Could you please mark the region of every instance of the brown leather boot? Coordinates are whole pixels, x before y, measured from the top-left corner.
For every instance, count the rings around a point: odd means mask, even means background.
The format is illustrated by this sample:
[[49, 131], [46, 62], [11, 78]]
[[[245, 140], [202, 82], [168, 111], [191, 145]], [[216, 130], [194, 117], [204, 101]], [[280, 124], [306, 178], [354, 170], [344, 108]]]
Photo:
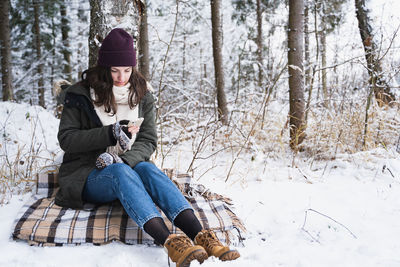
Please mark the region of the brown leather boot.
[[207, 253], [202, 246], [193, 245], [191, 241], [187, 236], [181, 235], [171, 234], [165, 242], [164, 246], [167, 251], [169, 256], [173, 262], [175, 262], [177, 267], [185, 267], [190, 266], [190, 262], [194, 260], [198, 260], [202, 264], [208, 257]]
[[240, 257], [240, 253], [236, 250], [232, 250], [227, 246], [225, 246], [221, 243], [212, 230], [202, 230], [196, 235], [194, 243], [201, 246], [207, 251], [208, 255], [209, 256], [213, 256], [217, 257], [221, 260], [223, 261], [227, 261], [234, 260]]

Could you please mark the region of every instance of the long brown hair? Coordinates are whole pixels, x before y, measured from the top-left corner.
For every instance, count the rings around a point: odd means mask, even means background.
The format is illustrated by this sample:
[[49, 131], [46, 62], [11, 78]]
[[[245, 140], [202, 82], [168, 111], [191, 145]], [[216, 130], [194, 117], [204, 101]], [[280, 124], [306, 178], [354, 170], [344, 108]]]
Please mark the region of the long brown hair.
[[[111, 73], [111, 67], [95, 66], [84, 71], [81, 76], [81, 84], [87, 88], [93, 88], [95, 93], [96, 97], [93, 101], [96, 106], [105, 106], [105, 112], [115, 114], [117, 110], [115, 101], [114, 96], [112, 92], [113, 84]], [[145, 78], [135, 69], [137, 68], [132, 67], [132, 73], [129, 79], [130, 86], [129, 90], [128, 103], [130, 108], [132, 108], [139, 104], [141, 100], [148, 91], [147, 84]]]

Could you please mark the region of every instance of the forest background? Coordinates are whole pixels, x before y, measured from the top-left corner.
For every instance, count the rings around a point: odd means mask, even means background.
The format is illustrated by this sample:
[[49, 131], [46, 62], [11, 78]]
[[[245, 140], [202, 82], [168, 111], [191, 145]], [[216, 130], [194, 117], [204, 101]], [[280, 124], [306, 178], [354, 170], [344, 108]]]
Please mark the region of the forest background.
[[[92, 1], [54, 0], [32, 1], [12, 0], [2, 2], [1, 10], [5, 15], [1, 23], [2, 81], [2, 100], [41, 106], [57, 116], [58, 104], [54, 84], [63, 79], [70, 83], [78, 82], [82, 71], [95, 64], [98, 46], [107, 32], [114, 27], [123, 27], [135, 36], [139, 62], [138, 68], [152, 84], [157, 101], [157, 120], [159, 132], [159, 146], [154, 158], [163, 166], [167, 157], [179, 150], [179, 145], [189, 141], [191, 148], [190, 158], [181, 168], [200, 177], [219, 164], [214, 164], [207, 169], [198, 169], [204, 160], [226, 153], [231, 154], [223, 174], [227, 182], [237, 163], [262, 162], [265, 166], [268, 158], [289, 158], [288, 164], [295, 168], [297, 157], [310, 162], [335, 159], [338, 153], [352, 154], [377, 148], [400, 150], [399, 81], [399, 18], [395, 11], [399, 8], [395, 1], [371, 2], [346, 0], [324, 1], [267, 1], [257, 0], [237, 1]], [[60, 152], [59, 148], [50, 149], [37, 142], [27, 146], [19, 144], [6, 129], [7, 120], [2, 124], [3, 142], [1, 148], [2, 194], [12, 193], [20, 183], [25, 187], [40, 168], [55, 161]], [[300, 2], [300, 12], [293, 12]], [[299, 34], [293, 43], [293, 33]], [[266, 176], [265, 168], [259, 176]], [[290, 55], [296, 54], [296, 63]], [[32, 141], [38, 132], [33, 132]]]
[[[211, 190], [232, 198], [236, 211], [248, 230], [242, 244], [235, 244], [243, 256], [230, 266], [334, 266], [399, 266], [398, 245], [400, 209], [400, 75], [399, 52], [400, 2], [395, 0], [295, 0], [237, 0], [211, 1], [157, 0], [147, 1], [8, 0], [0, 2], [1, 96], [4, 101], [0, 102], [0, 233], [0, 243], [3, 253], [0, 266], [158, 266], [167, 264], [162, 251], [155, 248], [132, 247], [114, 244], [103, 247], [59, 248], [34, 248], [9, 240], [12, 225], [18, 210], [35, 187], [35, 174], [45, 166], [59, 164], [63, 156], [57, 140], [59, 107], [54, 87], [61, 79], [73, 83], [79, 81], [81, 73], [96, 61], [96, 52], [104, 36], [114, 27], [123, 27], [135, 36], [140, 70], [152, 85], [157, 101], [157, 120], [159, 144], [153, 159], [159, 167], [175, 168], [188, 173]], [[208, 261], [201, 266], [221, 266], [220, 262]]]

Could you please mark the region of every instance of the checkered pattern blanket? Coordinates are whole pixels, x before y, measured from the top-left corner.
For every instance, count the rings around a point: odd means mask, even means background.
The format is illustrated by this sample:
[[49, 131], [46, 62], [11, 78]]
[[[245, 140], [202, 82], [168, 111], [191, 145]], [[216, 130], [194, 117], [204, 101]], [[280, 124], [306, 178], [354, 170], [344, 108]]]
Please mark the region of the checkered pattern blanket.
[[[56, 206], [54, 198], [58, 186], [57, 179], [57, 170], [47, 170], [37, 175], [37, 191], [21, 209], [16, 219], [12, 235], [13, 239], [27, 241], [30, 245], [47, 246], [78, 245], [85, 243], [91, 243], [97, 245], [107, 244], [113, 241], [118, 241], [128, 244], [154, 244], [154, 240], [137, 226], [135, 222], [127, 215], [119, 201], [100, 206], [93, 206], [87, 205], [81, 210], [77, 210]], [[230, 199], [211, 192], [200, 184], [194, 183], [189, 174], [179, 174], [170, 169], [163, 170], [174, 182], [191, 204], [204, 229], [213, 229], [221, 240], [229, 244], [240, 242], [242, 238], [241, 234], [245, 229], [241, 221], [232, 211], [232, 204]], [[171, 233], [180, 233], [179, 229], [175, 228], [163, 214], [166, 223]]]

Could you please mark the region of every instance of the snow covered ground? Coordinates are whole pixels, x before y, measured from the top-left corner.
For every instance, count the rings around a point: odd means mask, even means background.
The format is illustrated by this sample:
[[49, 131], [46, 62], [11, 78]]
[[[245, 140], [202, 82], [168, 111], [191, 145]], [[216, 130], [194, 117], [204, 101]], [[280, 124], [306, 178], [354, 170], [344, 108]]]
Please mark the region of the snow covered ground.
[[[390, 147], [385, 150], [381, 148], [349, 155], [337, 155], [336, 160], [316, 162], [300, 156], [295, 161], [297, 167], [292, 167], [292, 155], [285, 155], [272, 159], [264, 155], [257, 155], [256, 161], [250, 161], [251, 155], [242, 154], [243, 159], [237, 162], [228, 182], [224, 181], [232, 159], [230, 154], [218, 154], [218, 158], [211, 158], [198, 164], [196, 174], [201, 175], [211, 166], [216, 166], [202, 176], [199, 181], [215, 192], [231, 197], [235, 205], [235, 211], [243, 221], [248, 230], [243, 243], [236, 246], [242, 256], [236, 261], [223, 263], [215, 259], [206, 260], [201, 266], [261, 266], [316, 267], [375, 266], [400, 267], [400, 154]], [[0, 206], [0, 266], [10, 267], [91, 266], [105, 267], [136, 266], [168, 266], [167, 256], [161, 247], [131, 246], [115, 243], [103, 246], [53, 247], [31, 247], [23, 242], [16, 242], [10, 239], [13, 223], [18, 211], [31, 194], [18, 195], [21, 188], [13, 195], [0, 196], [10, 203]], [[33, 152], [37, 163], [43, 164], [54, 159], [60, 151], [56, 139], [58, 120], [40, 107], [0, 102], [0, 161], [7, 155], [11, 161], [18, 151], [22, 151], [17, 167], [26, 172], [27, 161]], [[375, 29], [385, 29], [386, 43], [398, 26], [400, 1], [392, 0], [380, 1], [374, 0], [369, 4], [375, 23]], [[343, 26], [342, 36], [349, 36], [351, 42], [344, 38], [339, 38], [352, 53], [362, 50], [352, 4], [350, 4], [348, 25]], [[191, 151], [191, 144], [183, 144], [168, 156], [165, 167], [178, 167], [182, 172], [186, 170]], [[169, 35], [155, 19], [149, 21], [156, 25], [165, 40], [169, 40]], [[229, 38], [237, 38], [237, 27], [233, 23], [224, 30], [234, 29], [236, 34]], [[333, 42], [328, 42], [328, 57], [333, 55]], [[398, 58], [397, 47], [387, 56]], [[340, 61], [345, 60], [347, 54], [342, 51]], [[396, 37], [392, 46], [399, 47]], [[284, 39], [279, 38], [274, 42], [278, 44]], [[200, 266], [196, 261], [191, 266]], [[31, 140], [35, 144], [30, 150]], [[164, 24], [169, 29], [171, 24]]]
[[[223, 182], [232, 156], [219, 154], [217, 166], [202, 176], [198, 181], [215, 192], [231, 197], [236, 207], [235, 211], [243, 221], [248, 230], [245, 241], [237, 247], [243, 257], [235, 261], [222, 263], [216, 259], [208, 259], [201, 266], [294, 266], [298, 267], [321, 266], [383, 266], [388, 267], [400, 266], [400, 173], [400, 155], [393, 149], [386, 150], [378, 148], [371, 151], [339, 155], [332, 161], [313, 162], [309, 159], [296, 158], [295, 162], [297, 167], [292, 167], [292, 159], [290, 155], [276, 159], [268, 159], [264, 154], [252, 161], [238, 161], [228, 182]], [[103, 246], [53, 247], [30, 247], [26, 243], [10, 240], [13, 222], [19, 209], [28, 198], [29, 194], [13, 196], [7, 204], [0, 207], [0, 266], [119, 266], [168, 266], [167, 256], [161, 247], [131, 246], [115, 243]], [[58, 120], [50, 118], [45, 110], [37, 109], [47, 140], [47, 148], [55, 154], [57, 141], [54, 133], [50, 133], [57, 129]], [[185, 166], [187, 157], [183, 155], [190, 152], [191, 146], [183, 144], [176, 153], [171, 153], [165, 164], [166, 167]], [[14, 108], [16, 116], [29, 112], [33, 120], [36, 116], [32, 107], [8, 103], [1, 103], [0, 109]], [[29, 122], [19, 118], [22, 129], [26, 129]], [[17, 128], [14, 133], [9, 129], [10, 140], [17, 137], [18, 133]], [[200, 174], [202, 165], [206, 170], [208, 162], [204, 161], [198, 168]], [[6, 112], [0, 112], [3, 122]], [[10, 121], [19, 121], [16, 117], [10, 117]], [[38, 143], [43, 142], [38, 134]], [[18, 137], [21, 143], [24, 137]], [[200, 266], [197, 262], [191, 266]]]

